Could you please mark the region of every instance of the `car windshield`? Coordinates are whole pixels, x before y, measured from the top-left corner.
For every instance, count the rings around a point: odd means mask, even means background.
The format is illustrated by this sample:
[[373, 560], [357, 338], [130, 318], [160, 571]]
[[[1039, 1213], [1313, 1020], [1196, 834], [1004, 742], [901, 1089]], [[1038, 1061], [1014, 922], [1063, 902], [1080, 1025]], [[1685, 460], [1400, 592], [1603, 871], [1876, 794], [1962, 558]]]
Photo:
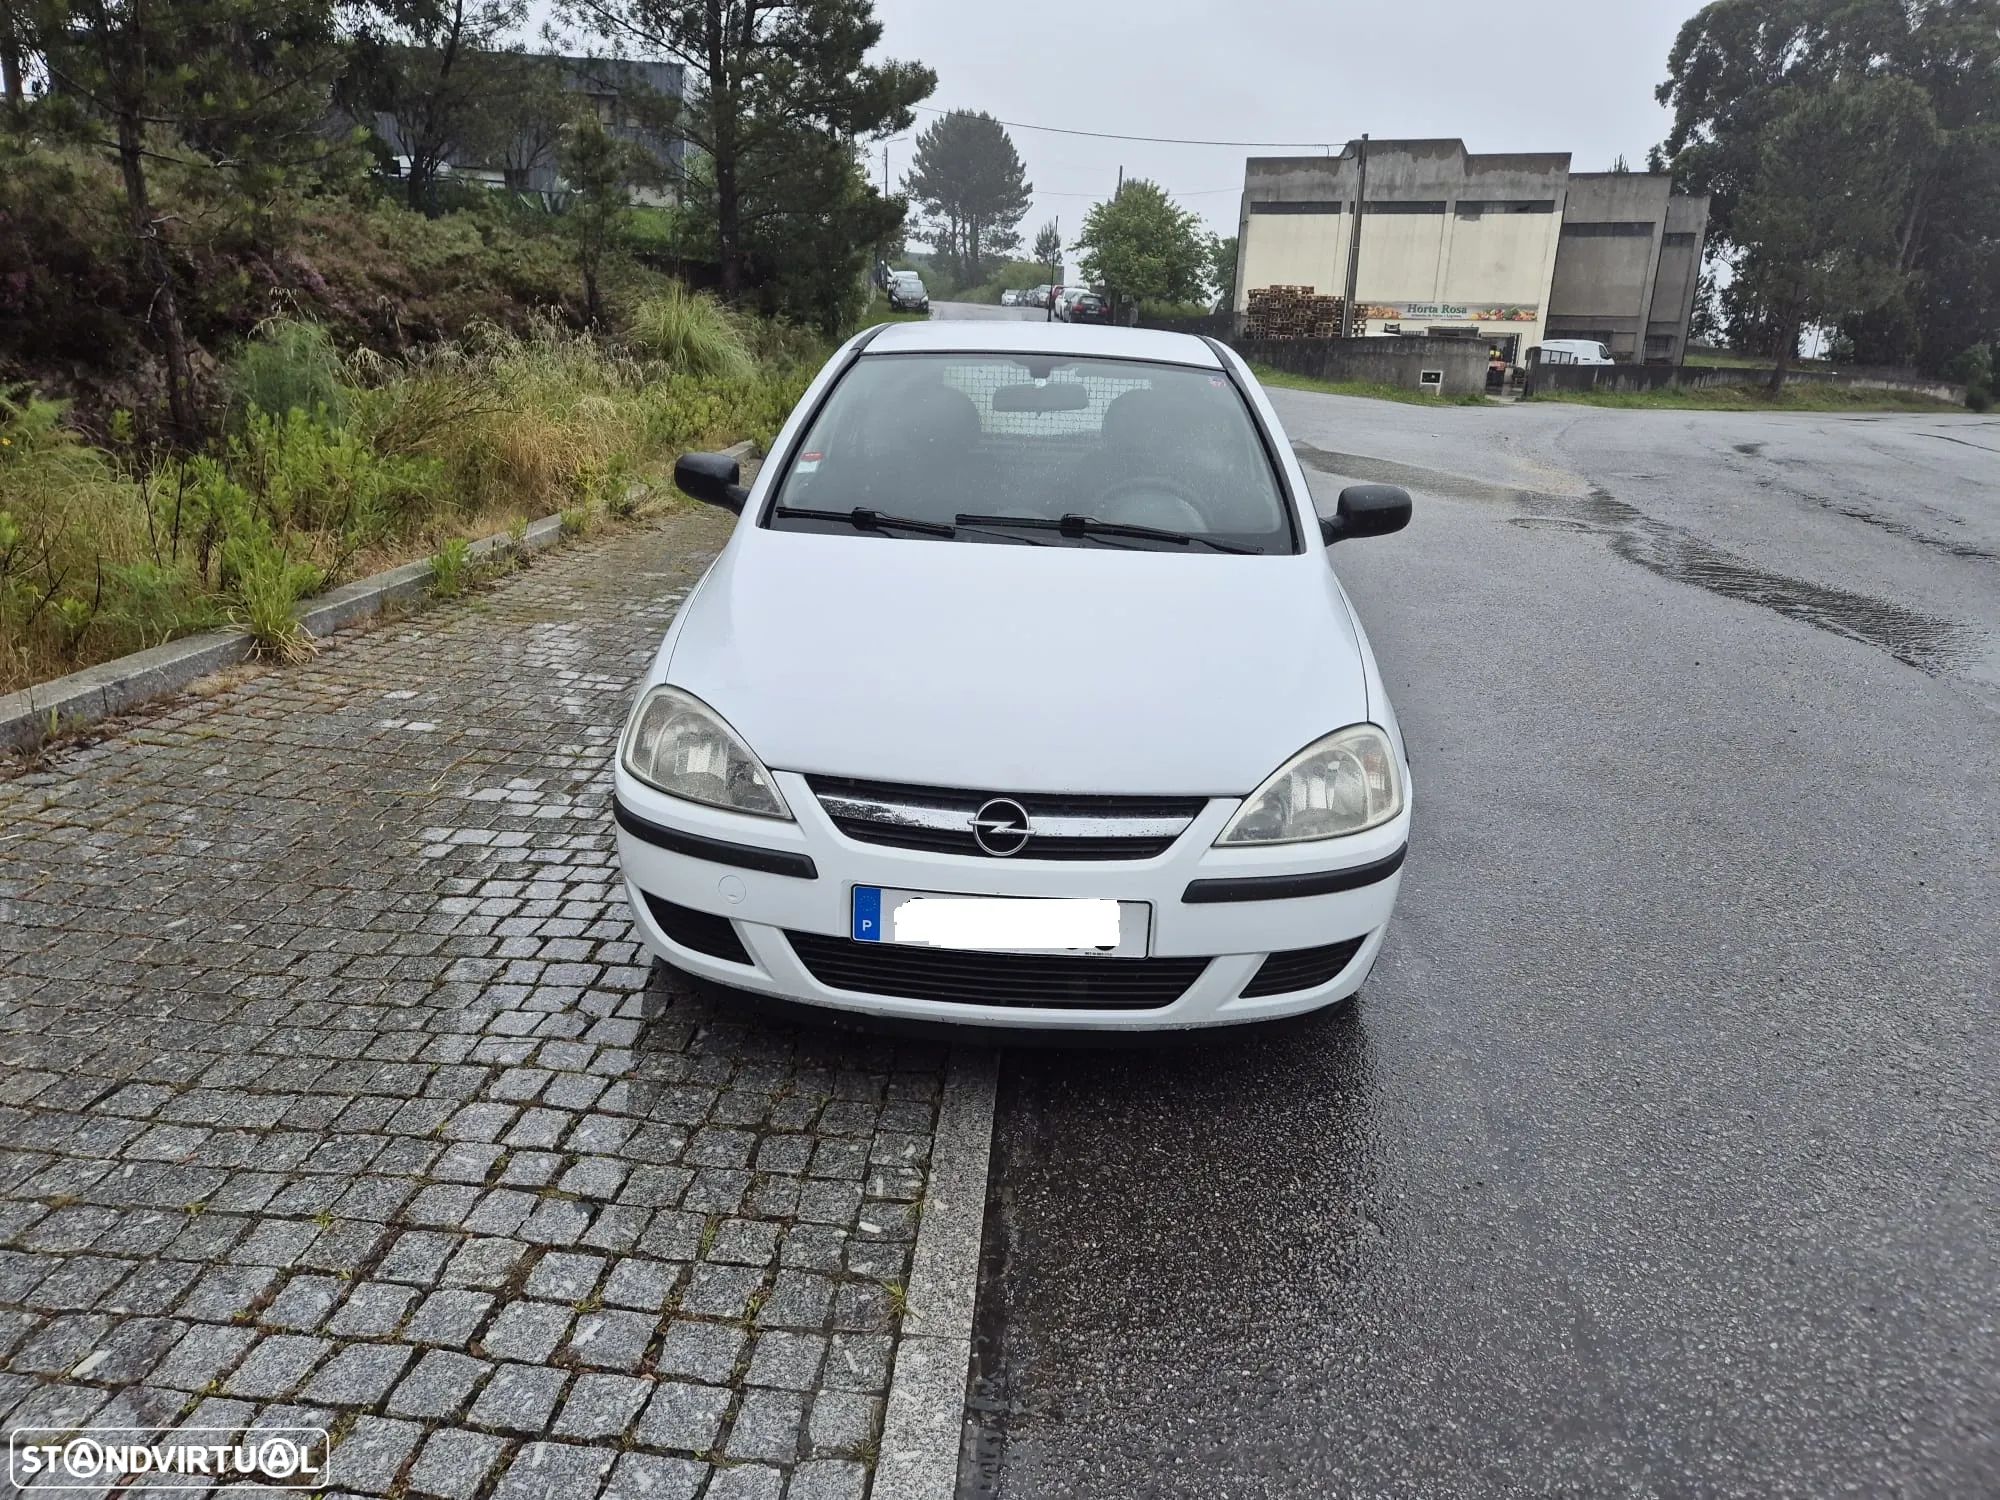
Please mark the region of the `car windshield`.
[[[1243, 397], [1221, 370], [1099, 358], [990, 353], [880, 354], [865, 355], [841, 378], [794, 451], [764, 522], [777, 529], [862, 532], [845, 523], [854, 510], [950, 526], [962, 515], [980, 517], [983, 525], [959, 529], [959, 541], [1005, 541], [1004, 516], [1026, 520], [1019, 536], [1047, 545], [1215, 552], [1168, 539], [1053, 529], [1046, 524], [1071, 515], [1127, 527], [1145, 527], [1263, 553], [1295, 553], [1300, 549], [1290, 510]], [[867, 535], [912, 538], [908, 529]], [[821, 512], [818, 518], [783, 514], [788, 510]]]

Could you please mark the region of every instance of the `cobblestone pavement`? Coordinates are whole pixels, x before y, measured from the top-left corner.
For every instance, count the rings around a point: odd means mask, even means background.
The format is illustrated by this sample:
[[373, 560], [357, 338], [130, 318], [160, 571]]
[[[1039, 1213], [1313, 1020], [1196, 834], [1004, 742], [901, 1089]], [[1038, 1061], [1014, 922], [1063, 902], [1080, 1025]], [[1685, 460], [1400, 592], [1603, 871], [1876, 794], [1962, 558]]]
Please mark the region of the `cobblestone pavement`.
[[335, 1437], [330, 1492], [365, 1495], [839, 1500], [863, 1495], [875, 1449], [944, 1067], [941, 1049], [736, 1019], [654, 976], [631, 935], [608, 822], [609, 762], [635, 680], [729, 522], [700, 513], [629, 531], [557, 555], [469, 600], [335, 640], [307, 667], [270, 671], [161, 712], [0, 787], [0, 1426], [325, 1426]]

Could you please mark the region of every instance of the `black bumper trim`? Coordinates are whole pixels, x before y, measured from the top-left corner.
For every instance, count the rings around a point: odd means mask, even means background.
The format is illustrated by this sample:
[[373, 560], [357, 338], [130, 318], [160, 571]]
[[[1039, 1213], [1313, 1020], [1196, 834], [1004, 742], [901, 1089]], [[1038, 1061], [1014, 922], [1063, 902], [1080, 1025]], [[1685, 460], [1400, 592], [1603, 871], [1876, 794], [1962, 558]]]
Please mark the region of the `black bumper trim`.
[[1183, 902], [1196, 904], [1285, 899], [1322, 895], [1360, 888], [1386, 879], [1399, 869], [1407, 855], [1407, 844], [1386, 857], [1362, 866], [1292, 875], [1200, 879], [1190, 882], [1183, 895]]
[[810, 856], [721, 840], [664, 827], [639, 816], [614, 797], [614, 818], [619, 826], [636, 838], [672, 852], [716, 863], [809, 880], [818, 878], [816, 866]]

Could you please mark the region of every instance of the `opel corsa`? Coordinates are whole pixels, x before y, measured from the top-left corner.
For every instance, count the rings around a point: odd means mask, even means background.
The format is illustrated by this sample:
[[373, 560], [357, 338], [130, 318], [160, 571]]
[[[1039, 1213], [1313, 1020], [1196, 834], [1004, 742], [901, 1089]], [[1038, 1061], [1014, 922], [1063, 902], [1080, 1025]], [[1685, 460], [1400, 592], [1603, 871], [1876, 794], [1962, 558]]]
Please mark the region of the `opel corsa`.
[[673, 969], [738, 990], [880, 1016], [1043, 1028], [1161, 1029], [1247, 1022], [1308, 1011], [1352, 997], [1375, 962], [1396, 896], [1412, 816], [1409, 760], [1382, 679], [1325, 547], [1406, 526], [1410, 497], [1392, 486], [1352, 486], [1323, 520], [1274, 412], [1241, 359], [1219, 343], [1167, 332], [996, 322], [888, 325], [855, 337], [818, 374], [748, 490], [727, 455], [686, 455], [675, 474], [686, 493], [740, 514], [731, 538], [673, 620], [629, 716], [614, 773], [618, 848], [636, 925], [648, 948]]

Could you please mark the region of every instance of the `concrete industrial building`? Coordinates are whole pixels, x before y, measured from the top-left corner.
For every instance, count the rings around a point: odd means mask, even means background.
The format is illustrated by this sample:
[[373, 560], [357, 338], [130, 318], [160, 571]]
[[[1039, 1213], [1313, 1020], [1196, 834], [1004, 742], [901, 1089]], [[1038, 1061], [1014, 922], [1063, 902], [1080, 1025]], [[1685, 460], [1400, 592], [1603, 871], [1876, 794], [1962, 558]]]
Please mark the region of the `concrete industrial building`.
[[1457, 139], [1365, 142], [1350, 142], [1339, 156], [1248, 159], [1240, 219], [1235, 307], [1241, 311], [1250, 290], [1271, 284], [1304, 285], [1335, 294], [1345, 291], [1357, 198], [1362, 204], [1355, 301], [1356, 333], [1445, 335], [1485, 339], [1515, 364], [1545, 338], [1593, 338], [1607, 344], [1619, 360], [1678, 363], [1683, 355], [1706, 228], [1708, 198], [1673, 194], [1670, 176], [1651, 173], [1571, 173], [1568, 153], [1471, 154]]

